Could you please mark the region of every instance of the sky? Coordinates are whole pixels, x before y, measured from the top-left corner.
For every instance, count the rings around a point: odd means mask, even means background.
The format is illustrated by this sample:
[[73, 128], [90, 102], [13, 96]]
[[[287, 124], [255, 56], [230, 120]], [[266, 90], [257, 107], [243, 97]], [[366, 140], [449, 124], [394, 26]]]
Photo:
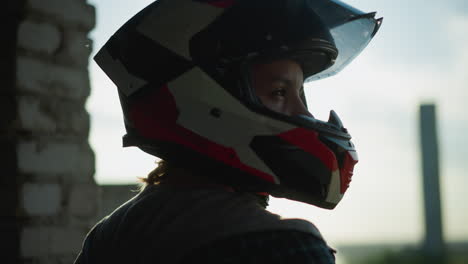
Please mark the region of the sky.
[[[423, 238], [422, 182], [418, 119], [419, 104], [430, 103], [436, 104], [440, 163], [441, 193], [445, 239], [451, 241], [468, 240], [468, 200], [465, 195], [468, 184], [468, 141], [465, 136], [468, 129], [468, 118], [465, 101], [468, 97], [468, 6], [467, 0], [447, 0], [443, 1], [425, 0], [349, 0], [345, 2], [367, 12], [375, 11], [385, 19], [379, 32], [362, 54], [336, 76], [307, 84], [306, 91], [309, 109], [319, 119], [327, 119], [329, 110], [335, 109], [352, 135], [359, 154], [360, 161], [356, 167], [352, 184], [341, 203], [333, 210], [325, 210], [306, 204], [279, 199], [272, 199], [269, 209], [284, 216], [308, 219], [318, 226], [325, 237], [332, 243], [368, 243], [383, 242], [398, 243], [402, 242], [417, 243]], [[144, 176], [155, 167], [155, 158], [144, 153], [135, 148], [121, 148], [121, 137], [125, 132], [116, 87], [91, 59], [89, 67], [92, 89], [87, 108], [91, 115], [90, 143], [96, 154], [96, 181], [101, 184], [116, 184], [135, 183], [138, 176]], [[94, 55], [123, 23], [152, 1], [148, 0], [87, 0], [97, 9], [97, 25], [90, 35], [94, 44]]]

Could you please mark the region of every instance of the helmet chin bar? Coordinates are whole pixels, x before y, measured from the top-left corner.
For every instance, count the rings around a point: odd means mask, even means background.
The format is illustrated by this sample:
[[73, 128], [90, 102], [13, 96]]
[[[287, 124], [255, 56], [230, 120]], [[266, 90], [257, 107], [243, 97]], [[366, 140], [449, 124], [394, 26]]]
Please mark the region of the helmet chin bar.
[[330, 110], [329, 117], [327, 122], [319, 120], [315, 118], [310, 116], [303, 115], [297, 116], [301, 119], [305, 121], [305, 126], [311, 128], [324, 135], [335, 137], [338, 139], [345, 140], [349, 141], [351, 139], [351, 135], [349, 134], [347, 129], [344, 127], [342, 122], [338, 115], [334, 110]]

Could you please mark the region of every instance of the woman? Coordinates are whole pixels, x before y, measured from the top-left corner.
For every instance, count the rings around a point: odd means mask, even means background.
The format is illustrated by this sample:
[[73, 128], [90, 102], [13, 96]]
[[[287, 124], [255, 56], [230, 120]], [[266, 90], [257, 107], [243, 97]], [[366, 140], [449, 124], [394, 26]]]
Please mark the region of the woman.
[[145, 180], [147, 185], [141, 193], [123, 205], [95, 226], [88, 236], [76, 263], [184, 263], [188, 262], [231, 263], [334, 263], [333, 250], [329, 248], [315, 226], [308, 221], [296, 219], [283, 219], [265, 210], [267, 194], [282, 197], [330, 209], [335, 207], [348, 187], [357, 156], [349, 134], [336, 114], [332, 110], [328, 122], [317, 120], [307, 111], [303, 83], [335, 74], [350, 62], [367, 44], [377, 31], [380, 23], [372, 14], [367, 14], [336, 1], [324, 0], [245, 0], [231, 1], [197, 0], [159, 0], [144, 9], [122, 27], [94, 58], [118, 87], [127, 133], [124, 137], [124, 146], [135, 146], [164, 160]]

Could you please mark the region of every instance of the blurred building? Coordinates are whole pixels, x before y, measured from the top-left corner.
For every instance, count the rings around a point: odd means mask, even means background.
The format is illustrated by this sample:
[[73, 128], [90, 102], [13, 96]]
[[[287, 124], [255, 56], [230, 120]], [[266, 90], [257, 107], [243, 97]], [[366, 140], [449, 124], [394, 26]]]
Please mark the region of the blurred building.
[[0, 230], [2, 239], [0, 263], [72, 263], [77, 254], [85, 235], [94, 223], [99, 211], [100, 190], [94, 180], [94, 155], [88, 143], [89, 116], [85, 109], [85, 103], [90, 92], [90, 84], [88, 74], [88, 61], [92, 45], [87, 33], [95, 26], [95, 9], [84, 0], [8, 0], [2, 2], [3, 24], [6, 30], [2, 32], [0, 70], [2, 78], [0, 104], [1, 113], [0, 130], [2, 176], [1, 181], [1, 211]]
[[436, 108], [434, 104], [424, 104], [420, 106], [420, 135], [422, 166], [422, 179], [424, 203], [424, 212], [425, 236], [423, 244], [423, 250], [425, 254], [433, 256], [435, 258], [442, 258], [444, 251], [444, 246], [442, 216], [440, 192], [439, 161], [439, 151], [437, 133], [436, 112]]

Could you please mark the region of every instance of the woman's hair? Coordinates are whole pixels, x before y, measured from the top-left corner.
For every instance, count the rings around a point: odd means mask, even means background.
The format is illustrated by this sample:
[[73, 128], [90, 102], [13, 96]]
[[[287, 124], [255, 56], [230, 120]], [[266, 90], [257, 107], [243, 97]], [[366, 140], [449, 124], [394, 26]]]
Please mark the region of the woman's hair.
[[146, 178], [142, 177], [139, 178], [139, 180], [147, 185], [155, 185], [160, 184], [164, 177], [166, 177], [170, 168], [169, 164], [165, 161], [164, 160], [160, 160], [158, 161], [157, 162], [158, 166], [149, 173]]

